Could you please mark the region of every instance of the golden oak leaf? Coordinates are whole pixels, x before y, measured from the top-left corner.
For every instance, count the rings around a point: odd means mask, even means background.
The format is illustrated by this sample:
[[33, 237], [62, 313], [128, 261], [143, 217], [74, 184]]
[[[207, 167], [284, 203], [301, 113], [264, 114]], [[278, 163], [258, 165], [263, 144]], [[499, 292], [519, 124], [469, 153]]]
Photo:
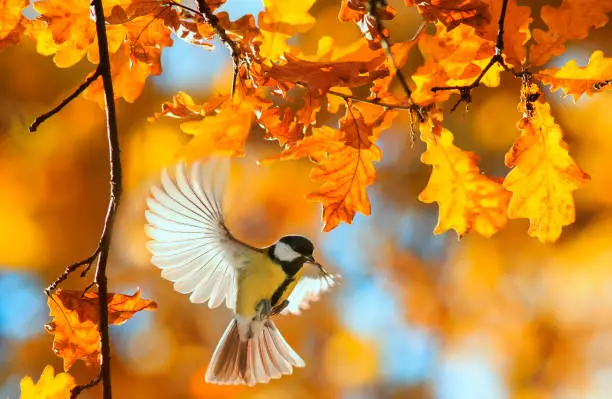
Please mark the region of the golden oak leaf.
[[90, 5], [86, 2], [74, 0], [59, 1], [55, 0], [42, 0], [34, 3], [33, 7], [40, 15], [39, 20], [42, 24], [36, 24], [28, 33], [37, 40], [37, 52], [46, 55], [55, 54], [54, 61], [58, 67], [69, 67], [77, 63], [90, 51], [96, 37], [95, 24], [90, 17]]
[[22, 11], [30, 2], [26, 0], [0, 0], [0, 21], [0, 49], [10, 44], [14, 44], [18, 43], [24, 30], [24, 24], [27, 20], [23, 16]]
[[500, 181], [488, 177], [481, 172], [477, 164], [479, 159], [475, 153], [461, 150], [453, 144], [454, 136], [450, 131], [442, 127], [440, 122], [436, 120], [429, 120], [422, 123], [420, 128], [422, 141], [427, 145], [427, 150], [421, 155], [422, 163], [433, 166], [430, 179], [426, 187], [419, 195], [419, 200], [425, 203], [437, 202], [439, 209], [438, 224], [434, 230], [434, 234], [441, 234], [453, 228], [460, 238], [473, 230], [486, 237], [490, 237], [506, 225], [507, 221], [507, 207], [509, 199], [509, 194], [503, 187]]
[[54, 376], [54, 368], [50, 365], [46, 365], [37, 383], [34, 383], [31, 377], [27, 376], [22, 378], [20, 384], [21, 394], [19, 399], [70, 399], [71, 391], [76, 385], [73, 375], [66, 373], [60, 373]]
[[[380, 43], [381, 39], [388, 36], [388, 32], [385, 28], [383, 32], [379, 32], [378, 25], [375, 16], [368, 12], [368, 4], [369, 0], [342, 0], [338, 17], [340, 21], [345, 22], [351, 21], [357, 23], [364, 36], [368, 41], [368, 45], [373, 49], [377, 49], [381, 48]], [[381, 20], [392, 20], [395, 16], [397, 11], [388, 5], [383, 5], [375, 1], [375, 14]]]
[[550, 58], [562, 54], [565, 50], [565, 42], [571, 40], [579, 40], [587, 37], [591, 29], [601, 28], [609, 22], [609, 17], [605, 14], [612, 12], [612, 0], [563, 0], [559, 8], [548, 5], [543, 6], [541, 10], [541, 17], [548, 27], [546, 31], [539, 29], [535, 29], [533, 34], [534, 42], [530, 49], [529, 61], [532, 66], [539, 66], [545, 64]]
[[265, 138], [268, 140], [277, 140], [281, 146], [295, 142], [300, 138], [302, 126], [294, 121], [294, 115], [290, 108], [286, 108], [282, 114], [280, 108], [276, 107], [272, 107], [262, 112], [262, 113], [257, 119], [258, 124], [266, 130]]
[[465, 24], [477, 28], [488, 24], [492, 19], [488, 3], [482, 0], [431, 0], [427, 1], [417, 0], [406, 0], [407, 6], [416, 6], [418, 11], [426, 21], [438, 21], [446, 26], [447, 30], [452, 30], [460, 24]]
[[[508, 217], [513, 218], [526, 218], [530, 219], [529, 235], [537, 238], [542, 242], [553, 242], [560, 236], [562, 227], [573, 223], [575, 218], [575, 209], [572, 192], [590, 180], [589, 176], [578, 166], [568, 153], [568, 145], [563, 141], [561, 128], [556, 123], [550, 111], [550, 105], [541, 98], [541, 93], [534, 83], [523, 90], [520, 106], [523, 116], [518, 125], [520, 136], [506, 155], [505, 162], [507, 166], [513, 168], [505, 178], [504, 187], [513, 193], [508, 208]], [[530, 101], [535, 97], [540, 97], [534, 101]]]
[[[480, 73], [494, 53], [494, 44], [476, 34], [474, 28], [466, 25], [459, 25], [449, 33], [443, 25], [438, 23], [436, 36], [424, 34], [419, 41], [419, 48], [425, 59], [425, 64], [419, 67], [412, 77], [416, 85], [412, 98], [417, 104], [426, 105], [436, 102], [444, 102], [451, 96], [451, 91], [441, 91], [433, 92], [431, 88], [458, 85], [469, 85]], [[483, 78], [482, 83], [490, 87], [499, 86], [499, 74], [504, 68], [494, 65]]]
[[272, 65], [267, 74], [283, 88], [288, 89], [298, 82], [305, 84], [312, 95], [316, 97], [322, 96], [330, 87], [335, 86], [358, 87], [369, 83], [378, 78], [386, 76], [390, 72], [385, 68], [379, 69], [384, 62], [386, 58], [383, 54], [368, 61], [322, 62], [313, 62], [299, 59], [288, 54], [284, 54], [288, 62], [282, 65]]
[[[526, 44], [531, 37], [530, 24], [532, 22], [531, 13], [531, 7], [527, 6], [516, 6], [517, 0], [509, 0], [508, 2], [504, 26], [504, 55], [507, 63], [518, 66], [524, 64], [526, 59]], [[497, 38], [499, 26], [498, 23], [501, 12], [502, 2], [497, 0], [483, 0], [489, 5], [489, 9], [491, 16], [490, 22], [476, 28], [476, 34], [494, 43]]]
[[295, 34], [304, 32], [311, 28], [315, 22], [315, 18], [308, 12], [316, 0], [263, 0], [264, 11], [259, 14], [258, 23], [261, 33], [263, 42], [260, 47], [260, 55], [266, 59], [273, 62], [278, 61], [283, 54], [292, 52], [292, 48], [287, 44], [287, 40]]
[[[54, 336], [53, 349], [56, 354], [64, 359], [64, 371], [69, 370], [76, 360], [83, 360], [88, 366], [98, 366], [100, 359], [100, 336], [98, 331], [99, 317], [99, 301], [97, 293], [66, 290], [60, 290], [48, 297], [48, 304], [52, 321], [44, 327]], [[108, 304], [109, 324], [120, 325], [139, 311], [156, 309], [157, 305], [153, 301], [141, 299], [139, 290], [133, 295], [116, 294], [114, 293], [108, 294]]]
[[185, 121], [200, 120], [216, 111], [230, 96], [219, 94], [204, 105], [197, 105], [190, 95], [180, 90], [173, 98], [171, 102], [164, 102], [161, 107], [161, 112], [155, 114], [149, 120], [155, 120], [162, 116], [177, 118]]
[[[567, 64], [560, 68], [555, 67], [539, 71], [539, 72], [533, 75], [544, 83], [551, 85], [552, 91], [563, 90], [564, 96], [572, 95], [575, 102], [579, 99], [581, 95], [585, 94], [589, 96], [599, 91], [594, 86], [596, 83], [612, 79], [612, 58], [605, 58], [602, 51], [596, 50], [591, 56], [588, 64], [584, 67], [578, 67], [576, 60], [571, 60]], [[607, 90], [612, 86], [606, 86]]]
[[218, 113], [214, 113], [199, 121], [186, 122], [181, 125], [181, 129], [186, 133], [194, 136], [180, 154], [190, 161], [204, 158], [214, 154], [234, 156], [243, 156], [244, 152], [244, 146], [249, 134], [253, 115], [253, 111], [248, 105], [240, 104], [236, 104], [232, 101], [228, 100], [219, 107]]

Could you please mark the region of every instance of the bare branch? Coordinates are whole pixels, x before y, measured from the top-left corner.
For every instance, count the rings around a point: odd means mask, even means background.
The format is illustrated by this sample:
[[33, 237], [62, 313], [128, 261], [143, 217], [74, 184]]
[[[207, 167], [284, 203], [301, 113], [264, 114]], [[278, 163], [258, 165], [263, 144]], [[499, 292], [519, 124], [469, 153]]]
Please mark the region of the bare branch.
[[72, 388], [71, 393], [70, 399], [76, 399], [82, 391], [89, 389], [95, 386], [100, 383], [102, 378], [101, 373], [99, 373], [96, 377], [87, 383], [86, 384], [78, 385]]
[[62, 110], [62, 109], [76, 98], [94, 82], [100, 75], [100, 71], [99, 66], [93, 73], [89, 75], [83, 83], [71, 94], [67, 97], [59, 104], [55, 107], [49, 111], [37, 117], [29, 127], [29, 132], [31, 133], [37, 131], [38, 127], [44, 122], [51, 117]]
[[470, 85], [456, 86], [434, 87], [430, 90], [434, 92], [452, 90], [459, 90], [460, 97], [456, 104], [452, 107], [451, 111], [453, 111], [463, 102], [469, 105], [472, 101], [472, 97], [471, 93], [473, 89], [477, 88], [486, 74], [493, 65], [498, 64], [503, 67], [506, 72], [511, 71], [503, 59], [504, 41], [504, 28], [508, 2], [508, 0], [503, 0], [502, 7], [498, 23], [498, 32], [495, 47], [495, 55], [493, 55], [476, 79]]

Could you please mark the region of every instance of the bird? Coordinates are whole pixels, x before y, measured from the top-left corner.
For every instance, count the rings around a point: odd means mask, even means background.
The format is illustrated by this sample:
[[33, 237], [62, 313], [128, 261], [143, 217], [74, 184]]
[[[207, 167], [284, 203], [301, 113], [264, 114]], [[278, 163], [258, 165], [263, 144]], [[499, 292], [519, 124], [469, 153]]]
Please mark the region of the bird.
[[161, 174], [161, 187], [153, 183], [147, 201], [145, 233], [150, 237], [147, 247], [151, 254], [151, 263], [160, 269], [162, 277], [174, 283], [174, 291], [189, 295], [192, 303], [207, 303], [211, 309], [224, 304], [233, 311], [233, 317], [222, 336], [213, 354], [205, 376], [205, 382], [222, 385], [254, 385], [292, 374], [293, 368], [305, 367], [305, 362], [290, 346], [275, 325], [272, 319], [280, 315], [299, 314], [323, 293], [333, 287], [340, 275], [329, 273], [314, 257], [314, 244], [307, 237], [299, 235], [285, 235], [272, 244], [261, 248], [237, 239], [226, 226], [223, 200], [229, 172], [229, 159], [218, 159], [205, 162], [195, 161], [190, 166], [180, 161], [174, 168], [174, 177], [164, 168]]

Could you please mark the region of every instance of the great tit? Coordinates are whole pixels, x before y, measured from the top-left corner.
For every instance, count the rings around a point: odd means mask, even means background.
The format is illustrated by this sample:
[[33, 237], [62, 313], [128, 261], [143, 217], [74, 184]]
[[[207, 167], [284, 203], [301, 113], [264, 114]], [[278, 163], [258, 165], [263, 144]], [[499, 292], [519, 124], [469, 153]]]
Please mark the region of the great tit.
[[188, 172], [185, 163], [178, 163], [172, 178], [164, 168], [161, 177], [161, 188], [153, 185], [147, 203], [146, 217], [147, 221], [146, 232], [151, 239], [146, 245], [152, 254], [151, 262], [162, 270], [161, 275], [174, 283], [174, 289], [181, 293], [191, 293], [190, 300], [194, 303], [208, 302], [209, 308], [215, 308], [224, 302], [234, 313], [234, 317], [222, 336], [214, 352], [206, 374], [206, 382], [231, 385], [265, 383], [293, 372], [293, 367], [305, 367], [305, 362], [288, 344], [270, 318], [280, 314], [298, 314], [322, 293], [334, 285], [337, 275], [331, 275], [313, 258], [314, 244], [306, 237], [295, 235], [284, 236], [270, 246], [257, 248], [235, 238], [224, 223], [223, 198], [230, 162], [217, 160], [203, 164], [194, 162]]

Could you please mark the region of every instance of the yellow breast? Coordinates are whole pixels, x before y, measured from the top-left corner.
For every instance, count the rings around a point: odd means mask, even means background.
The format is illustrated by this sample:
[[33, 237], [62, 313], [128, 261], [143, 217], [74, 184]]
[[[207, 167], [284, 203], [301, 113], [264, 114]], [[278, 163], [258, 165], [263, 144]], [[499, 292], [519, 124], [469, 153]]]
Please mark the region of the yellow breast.
[[276, 290], [285, 280], [286, 276], [280, 265], [273, 262], [266, 253], [261, 253], [256, 255], [250, 262], [248, 266], [238, 272], [238, 288], [236, 302], [236, 313], [242, 316], [251, 317], [255, 315], [257, 305], [264, 299], [270, 299]]

